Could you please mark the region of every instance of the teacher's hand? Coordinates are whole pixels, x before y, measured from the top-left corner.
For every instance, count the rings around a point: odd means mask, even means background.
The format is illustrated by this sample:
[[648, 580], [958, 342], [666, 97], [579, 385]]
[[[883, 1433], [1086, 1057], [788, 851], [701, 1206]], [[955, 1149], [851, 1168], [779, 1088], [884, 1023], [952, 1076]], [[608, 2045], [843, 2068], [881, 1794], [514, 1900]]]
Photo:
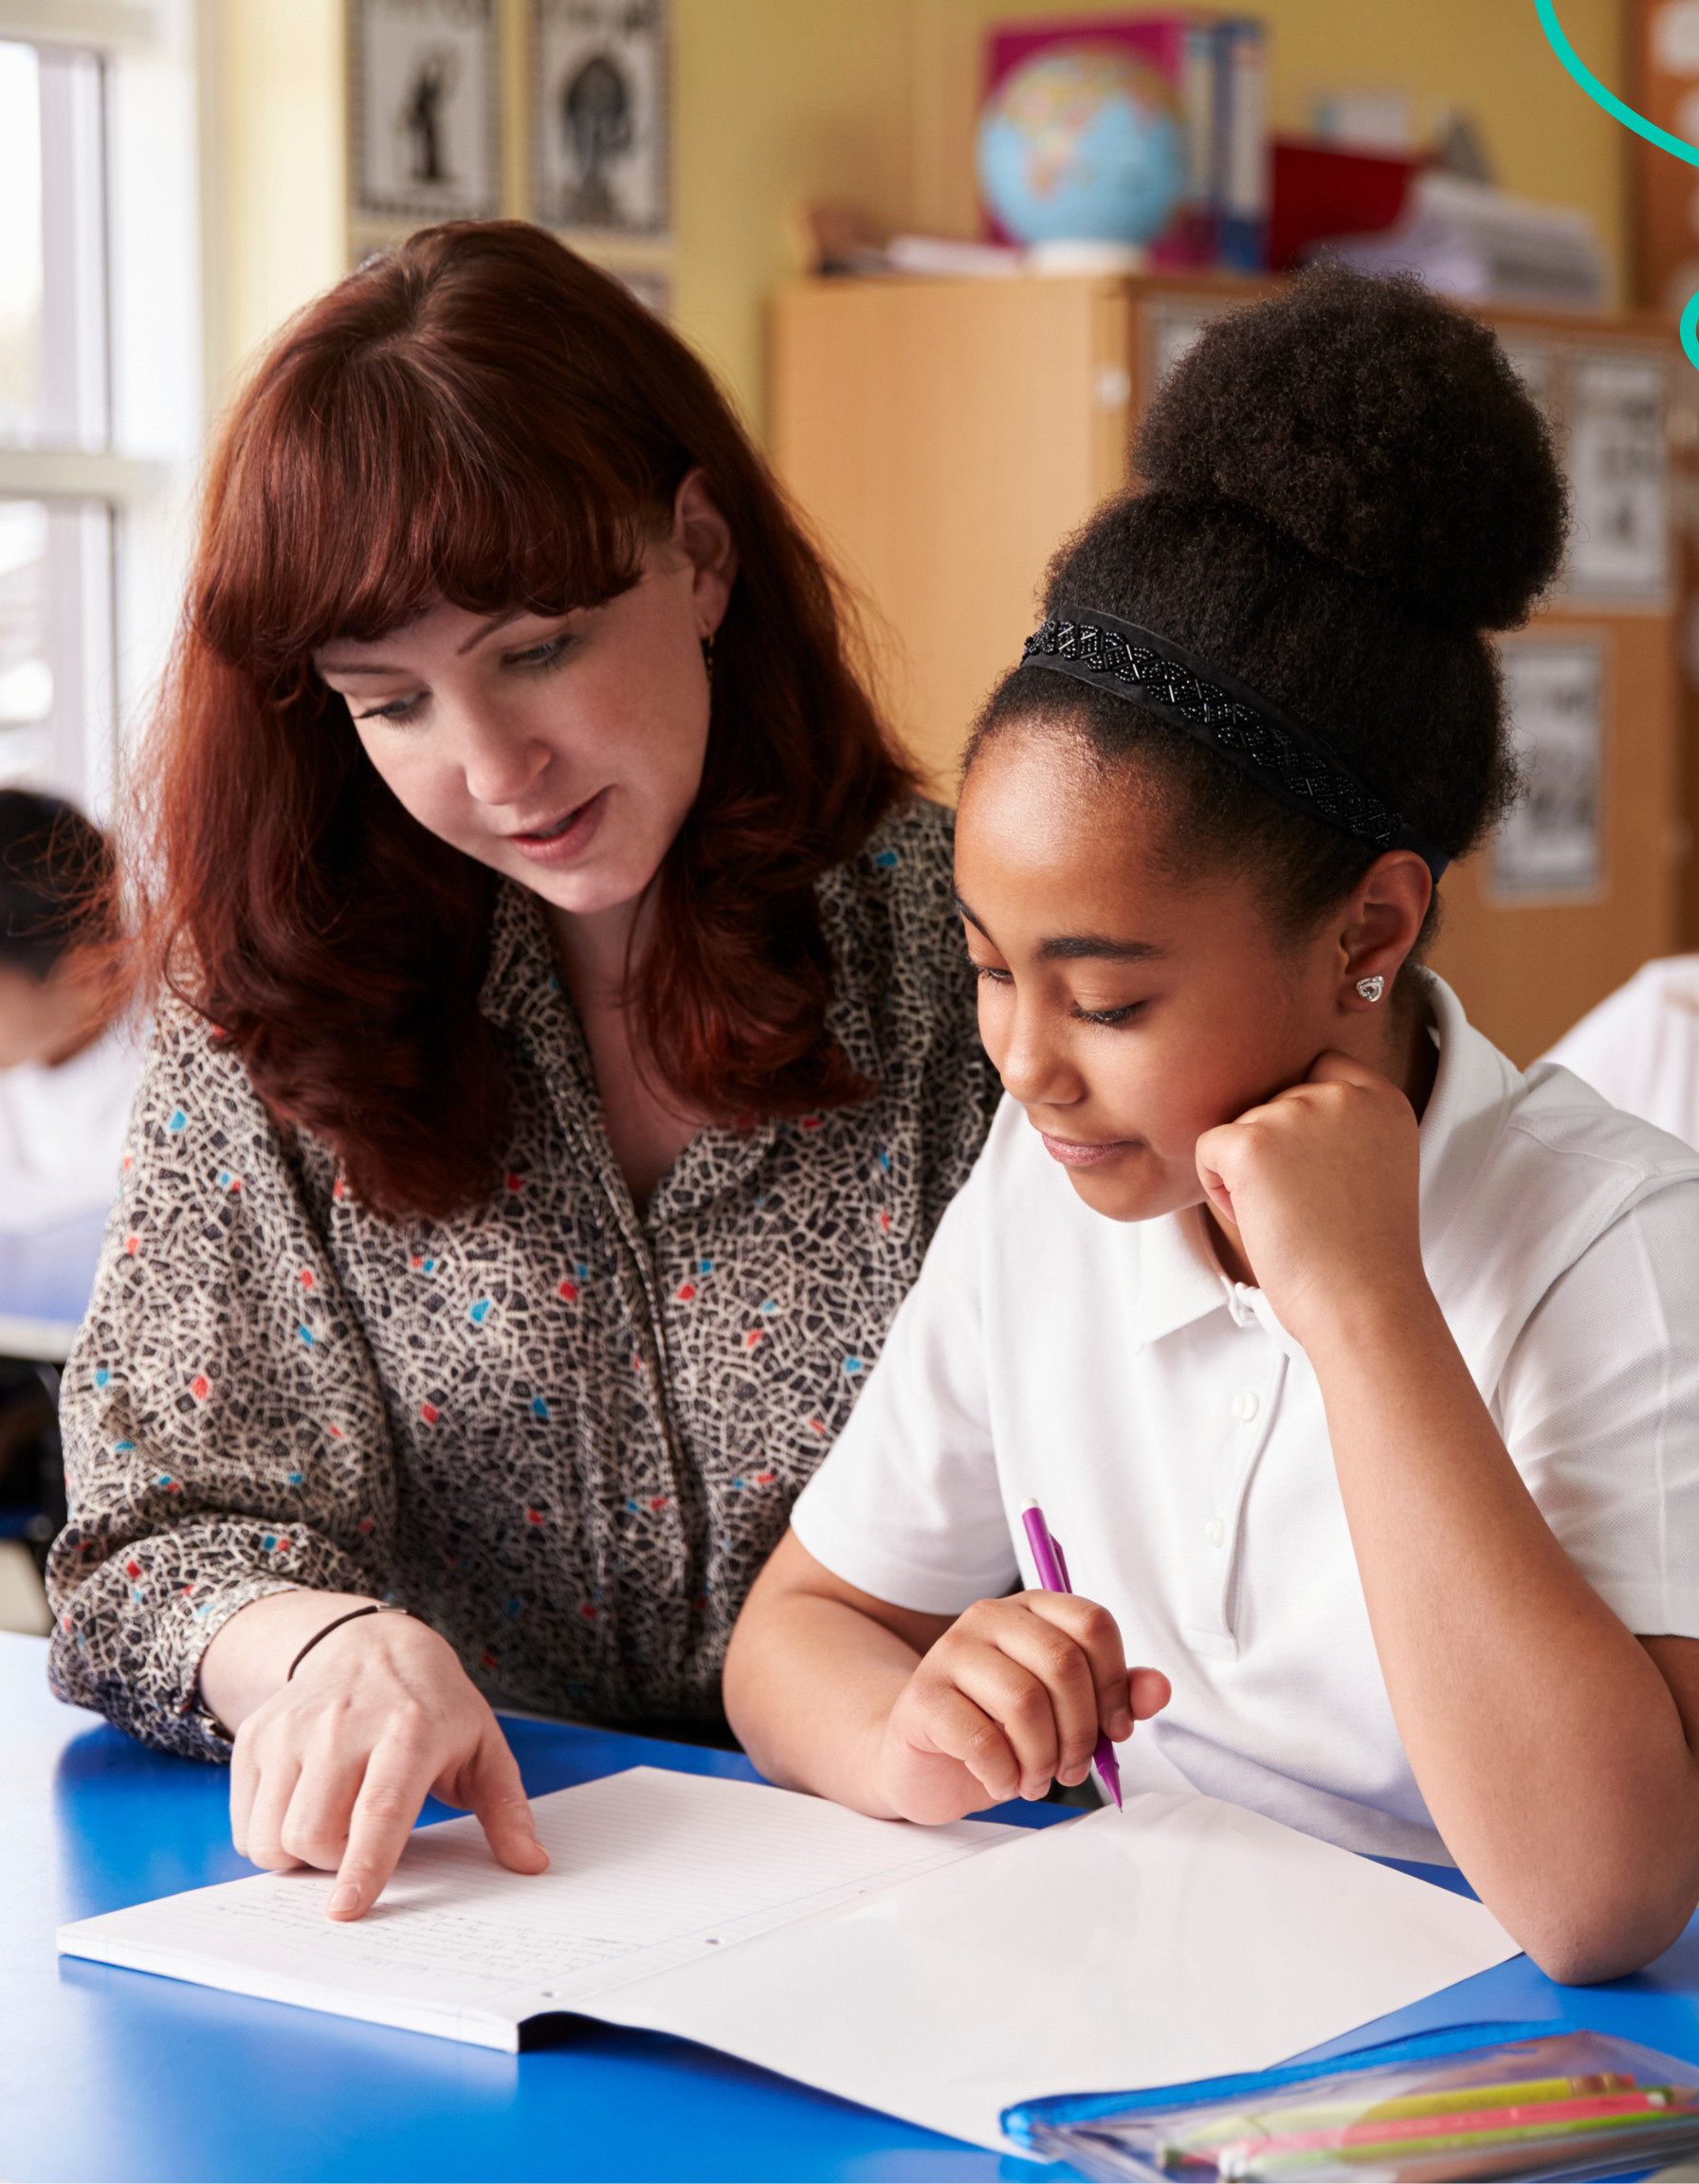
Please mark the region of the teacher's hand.
[[[427, 1625], [406, 1616], [362, 1616], [329, 1633], [301, 1660], [298, 1670], [239, 1720], [232, 1757], [231, 1817], [234, 1847], [256, 1865], [274, 1870], [305, 1866], [337, 1872], [328, 1915], [339, 1920], [358, 1920], [375, 1902], [397, 1864], [427, 1793], [477, 1814], [495, 1857], [512, 1871], [537, 1874], [550, 1863], [537, 1838], [517, 1764], [487, 1702], [469, 1682], [450, 1646]], [[318, 1595], [320, 1626], [340, 1611], [338, 1595]], [[232, 1620], [229, 1630], [271, 1605], [262, 1600]], [[314, 1595], [287, 1596], [296, 1615]]]

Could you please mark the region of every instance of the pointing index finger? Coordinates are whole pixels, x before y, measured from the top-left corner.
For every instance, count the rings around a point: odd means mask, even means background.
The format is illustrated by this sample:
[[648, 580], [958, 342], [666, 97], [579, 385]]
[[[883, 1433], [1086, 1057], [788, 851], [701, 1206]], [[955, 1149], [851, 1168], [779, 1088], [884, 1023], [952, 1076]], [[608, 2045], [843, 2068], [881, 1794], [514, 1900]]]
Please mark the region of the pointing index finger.
[[337, 1920], [353, 1920], [364, 1915], [392, 1877], [431, 1784], [429, 1759], [417, 1758], [410, 1765], [404, 1756], [381, 1744], [371, 1757], [351, 1816], [346, 1847], [326, 1913]]

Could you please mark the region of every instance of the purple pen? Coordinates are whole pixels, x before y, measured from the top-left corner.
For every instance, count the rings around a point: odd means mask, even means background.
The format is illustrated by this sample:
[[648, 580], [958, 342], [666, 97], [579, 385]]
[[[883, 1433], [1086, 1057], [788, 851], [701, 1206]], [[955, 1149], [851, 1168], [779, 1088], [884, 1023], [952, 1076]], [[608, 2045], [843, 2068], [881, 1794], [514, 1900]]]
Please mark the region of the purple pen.
[[[1058, 1593], [1071, 1592], [1060, 1543], [1053, 1539], [1038, 1503], [1030, 1502], [1023, 1513], [1023, 1523], [1034, 1560], [1040, 1584], [1045, 1591]], [[1123, 1808], [1118, 1762], [1111, 1740], [1101, 1732], [1094, 1750], [1094, 1761], [1102, 1782], [1120, 1811]]]

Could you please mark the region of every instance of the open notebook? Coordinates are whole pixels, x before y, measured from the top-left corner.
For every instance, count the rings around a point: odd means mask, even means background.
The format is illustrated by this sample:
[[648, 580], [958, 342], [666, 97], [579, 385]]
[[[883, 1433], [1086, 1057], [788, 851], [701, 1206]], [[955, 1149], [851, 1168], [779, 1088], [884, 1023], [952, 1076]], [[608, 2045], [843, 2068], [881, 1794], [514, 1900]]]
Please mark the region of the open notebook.
[[1505, 1959], [1517, 1948], [1485, 1908], [1201, 1795], [1155, 1793], [1040, 1831], [970, 1822], [937, 1829], [870, 1820], [813, 1798], [755, 1785], [642, 1768], [534, 1800], [539, 1833], [554, 1863], [544, 1877], [511, 1876], [494, 1864], [472, 1819], [419, 1829], [378, 1907], [353, 1926], [325, 1919], [330, 1875], [265, 1874], [108, 1913], [61, 1929], [62, 1953], [487, 2046], [518, 2049], [523, 2028], [566, 2011], [694, 2039], [828, 2090], [996, 2149], [1002, 2108], [1041, 2095], [1158, 2084], [1268, 2066]]

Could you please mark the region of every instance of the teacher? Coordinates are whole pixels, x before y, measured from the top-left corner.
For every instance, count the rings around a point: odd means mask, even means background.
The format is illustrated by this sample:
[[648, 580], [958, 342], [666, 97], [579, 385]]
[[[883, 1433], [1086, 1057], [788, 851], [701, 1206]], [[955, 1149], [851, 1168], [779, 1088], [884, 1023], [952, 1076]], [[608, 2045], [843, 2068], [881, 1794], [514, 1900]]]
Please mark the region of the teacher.
[[66, 1371], [63, 1410], [72, 1515], [51, 1556], [53, 1688], [167, 1751], [232, 1761], [233, 1834], [254, 1862], [338, 1868], [333, 1916], [359, 1917], [386, 1880], [428, 1790], [477, 1812], [499, 1858], [521, 1870], [546, 1864], [489, 1700], [654, 1731], [722, 1737], [721, 1664], [737, 1612], [802, 1486], [841, 1429], [946, 1204], [974, 1163], [996, 1100], [952, 903], [950, 815], [919, 796], [852, 666], [831, 578], [704, 369], [626, 289], [532, 228], [502, 223], [438, 227], [363, 265], [285, 328], [234, 408], [212, 456], [183, 631], [153, 733], [136, 760], [125, 891], [139, 991], [156, 1020], [92, 1307]]

